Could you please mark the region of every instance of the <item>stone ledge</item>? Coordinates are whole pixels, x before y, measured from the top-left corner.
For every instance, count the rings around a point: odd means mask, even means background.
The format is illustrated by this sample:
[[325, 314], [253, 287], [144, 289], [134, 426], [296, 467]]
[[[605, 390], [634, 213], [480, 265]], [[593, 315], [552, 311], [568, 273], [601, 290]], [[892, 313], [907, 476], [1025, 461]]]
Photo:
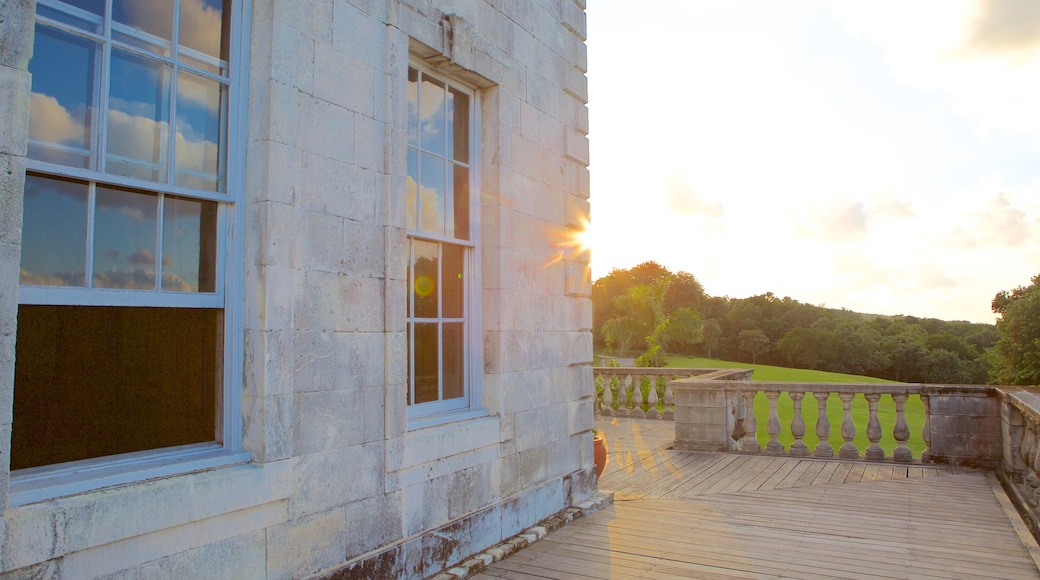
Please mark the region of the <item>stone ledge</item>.
[[484, 551], [470, 557], [460, 564], [429, 578], [429, 580], [457, 580], [469, 578], [481, 572], [494, 563], [507, 558], [518, 551], [544, 538], [549, 534], [577, 519], [591, 514], [602, 509], [614, 501], [614, 492], [600, 492], [576, 506], [566, 508], [528, 528], [516, 535]]

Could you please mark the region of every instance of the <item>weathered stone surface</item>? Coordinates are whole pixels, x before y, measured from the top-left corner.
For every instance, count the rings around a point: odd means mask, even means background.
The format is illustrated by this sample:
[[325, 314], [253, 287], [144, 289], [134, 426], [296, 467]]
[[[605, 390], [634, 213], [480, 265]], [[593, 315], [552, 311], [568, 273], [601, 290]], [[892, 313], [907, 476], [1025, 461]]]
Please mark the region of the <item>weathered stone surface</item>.
[[266, 572], [266, 533], [261, 530], [210, 544], [170, 556], [142, 565], [139, 572], [139, 578], [191, 578], [214, 577], [230, 578], [234, 577], [247, 578], [262, 578]]
[[274, 580], [306, 577], [342, 563], [346, 560], [346, 547], [345, 520], [343, 508], [334, 508], [327, 511], [297, 518], [269, 529], [267, 533], [267, 553], [266, 568], [267, 578]]

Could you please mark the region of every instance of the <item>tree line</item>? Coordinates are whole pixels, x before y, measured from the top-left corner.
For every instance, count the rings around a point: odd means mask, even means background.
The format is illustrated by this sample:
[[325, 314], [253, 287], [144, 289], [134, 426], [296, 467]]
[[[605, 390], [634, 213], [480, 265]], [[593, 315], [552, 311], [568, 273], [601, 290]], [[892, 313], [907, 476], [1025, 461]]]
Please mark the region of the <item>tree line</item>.
[[639, 356], [641, 366], [660, 366], [664, 349], [670, 353], [872, 376], [900, 381], [953, 384], [1037, 384], [1040, 380], [1040, 276], [1033, 278], [1032, 285], [997, 294], [991, 306], [1001, 318], [996, 325], [922, 318], [908, 315], [883, 316], [813, 305], [768, 293], [741, 299], [709, 296], [693, 275], [685, 272], [674, 273], [652, 261], [627, 269], [616, 269], [593, 283], [593, 330], [595, 345], [616, 356]]

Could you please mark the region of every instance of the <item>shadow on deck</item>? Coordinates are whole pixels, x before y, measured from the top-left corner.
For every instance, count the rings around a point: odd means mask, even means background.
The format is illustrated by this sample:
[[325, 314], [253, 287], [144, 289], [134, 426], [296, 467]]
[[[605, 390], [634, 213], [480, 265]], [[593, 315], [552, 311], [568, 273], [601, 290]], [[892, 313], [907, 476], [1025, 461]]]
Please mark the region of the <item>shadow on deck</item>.
[[984, 470], [730, 454], [672, 451], [673, 422], [607, 417], [597, 419], [597, 426], [607, 436], [609, 463], [600, 481], [600, 489], [615, 492], [615, 504], [575, 522], [486, 570], [479, 578], [655, 578], [1039, 578], [1040, 550], [993, 474]]

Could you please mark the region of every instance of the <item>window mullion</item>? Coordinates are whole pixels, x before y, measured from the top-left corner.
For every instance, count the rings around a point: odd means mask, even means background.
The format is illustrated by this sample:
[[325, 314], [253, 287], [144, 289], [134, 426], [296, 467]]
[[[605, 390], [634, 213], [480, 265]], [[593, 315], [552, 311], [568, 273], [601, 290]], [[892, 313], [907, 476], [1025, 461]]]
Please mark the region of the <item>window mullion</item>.
[[155, 289], [160, 291], [162, 290], [163, 246], [164, 214], [166, 205], [165, 202], [165, 194], [160, 192], [157, 196], [157, 200], [158, 206], [156, 214], [156, 239], [155, 243], [156, 251], [155, 257], [156, 285]]
[[444, 401], [444, 342], [443, 321], [444, 317], [443, 302], [443, 259], [444, 255], [443, 248], [443, 244], [437, 244], [437, 277], [436, 281], [437, 307], [437, 358], [438, 380], [438, 401]]
[[96, 200], [96, 182], [89, 182], [88, 186], [86, 235], [84, 288], [93, 288], [94, 227]]

